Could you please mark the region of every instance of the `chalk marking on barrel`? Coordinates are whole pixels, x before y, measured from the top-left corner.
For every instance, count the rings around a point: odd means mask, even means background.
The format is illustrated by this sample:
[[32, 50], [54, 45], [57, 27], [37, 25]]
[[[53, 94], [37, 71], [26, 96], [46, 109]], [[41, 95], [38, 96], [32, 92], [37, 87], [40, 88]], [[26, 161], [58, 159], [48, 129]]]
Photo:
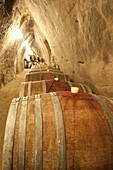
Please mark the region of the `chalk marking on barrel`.
[[56, 93], [54, 92], [52, 93], [50, 93], [54, 108], [56, 121], [57, 137], [57, 157], [58, 155], [57, 164], [57, 169], [60, 170], [65, 170], [66, 168], [66, 142], [65, 131], [64, 127], [63, 116], [60, 102], [58, 97]]
[[[113, 135], [113, 115], [107, 106], [105, 102], [102, 98], [102, 97], [94, 95], [92, 95], [96, 97], [94, 98], [96, 98], [98, 103], [100, 104], [107, 119], [111, 128], [112, 133]], [[107, 99], [107, 98], [106, 97], [106, 99]]]
[[19, 96], [22, 97], [24, 96], [25, 84], [25, 82], [23, 82], [22, 84], [21, 82], [21, 87]]
[[35, 125], [36, 123], [35, 132], [35, 165], [34, 170], [42, 170], [43, 166], [43, 157], [42, 142], [42, 115], [41, 104], [41, 100], [40, 95], [35, 95]]
[[31, 80], [28, 84], [28, 96], [30, 96], [31, 92]]
[[42, 80], [42, 89], [43, 93], [46, 93], [46, 81], [44, 80]]
[[2, 170], [11, 170], [12, 164], [12, 160], [13, 160], [12, 156], [13, 148], [14, 140], [13, 142], [14, 136], [15, 124], [16, 120], [17, 108], [18, 108], [19, 98], [14, 98], [16, 99], [13, 99], [10, 105], [10, 106], [7, 119], [5, 133], [4, 141], [3, 150], [3, 155]]
[[18, 145], [19, 149], [18, 154], [18, 170], [24, 170], [25, 158], [25, 146], [26, 132], [26, 117], [28, 106], [28, 97], [23, 97], [22, 102], [22, 106], [20, 114], [19, 130], [19, 138]]

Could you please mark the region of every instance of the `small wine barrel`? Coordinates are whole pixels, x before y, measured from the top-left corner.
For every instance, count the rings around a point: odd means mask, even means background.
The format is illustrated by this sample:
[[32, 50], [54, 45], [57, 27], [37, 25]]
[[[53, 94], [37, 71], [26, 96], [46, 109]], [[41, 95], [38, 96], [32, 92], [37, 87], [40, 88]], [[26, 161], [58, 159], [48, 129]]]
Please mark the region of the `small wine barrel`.
[[81, 84], [77, 85], [76, 84], [69, 81], [65, 81], [57, 80], [59, 81], [53, 80], [44, 80], [40, 81], [24, 82], [21, 84], [20, 92], [19, 96], [21, 97], [34, 95], [37, 94], [46, 93], [58, 91], [71, 91], [71, 87], [77, 87], [79, 88], [79, 92], [90, 93], [92, 93], [91, 89], [88, 86], [84, 85]]
[[68, 75], [65, 75], [61, 73], [55, 72], [45, 72], [37, 73], [39, 72], [35, 73], [36, 72], [32, 73], [27, 73], [26, 76], [26, 82], [33, 81], [49, 80], [54, 80], [54, 78], [58, 78], [60, 80], [70, 81], [70, 79]]
[[52, 93], [49, 93], [16, 99], [13, 100], [10, 106], [6, 125], [3, 150], [3, 155], [2, 170], [12, 170], [16, 169], [21, 170], [43, 170], [55, 169], [62, 170], [70, 169], [91, 170], [112, 170], [113, 168], [113, 102], [109, 99], [102, 96], [95, 96], [90, 94], [84, 93], [80, 93], [74, 94], [70, 92], [56, 92]]

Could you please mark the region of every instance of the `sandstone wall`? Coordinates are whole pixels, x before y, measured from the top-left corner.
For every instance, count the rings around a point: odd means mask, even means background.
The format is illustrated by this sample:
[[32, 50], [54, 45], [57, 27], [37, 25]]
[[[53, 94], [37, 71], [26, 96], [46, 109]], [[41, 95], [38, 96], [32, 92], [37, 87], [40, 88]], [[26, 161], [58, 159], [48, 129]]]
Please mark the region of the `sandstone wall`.
[[[15, 2], [15, 5], [12, 7], [8, 5], [11, 5], [9, 1], [7, 1], [8, 4], [3, 3], [5, 2], [0, 3], [0, 14], [1, 18], [0, 23], [1, 23], [0, 28], [0, 69], [0, 87], [1, 87], [5, 85], [9, 82], [14, 79], [17, 73], [21, 72], [24, 68], [23, 57], [24, 59], [24, 48], [22, 45], [26, 38], [27, 37], [31, 36], [33, 33], [33, 26], [31, 17], [30, 17], [23, 1], [21, 2], [19, 1]], [[11, 35], [13, 31], [14, 27], [15, 29], [16, 27], [20, 28], [20, 29], [23, 33], [23, 38], [21, 39], [13, 39]], [[14, 1], [14, 0], [10, 2], [14, 3]]]
[[4, 3], [0, 3], [0, 87], [1, 87], [6, 84], [14, 78], [14, 64], [13, 66], [14, 55], [13, 55], [14, 53], [11, 48], [9, 50], [8, 47], [9, 45], [7, 41], [7, 30], [9, 29], [11, 22], [11, 17], [7, 12], [5, 8], [5, 7]]
[[113, 17], [113, 0], [64, 0], [66, 1], [60, 0], [40, 0], [42, 1], [35, 0], [29, 1], [31, 0], [26, 0], [26, 3], [35, 21], [38, 28], [38, 32], [36, 29], [36, 34], [38, 34], [40, 29], [46, 39], [50, 47], [51, 54], [50, 59], [53, 55], [56, 61], [60, 66], [63, 71], [71, 76], [74, 80], [79, 82], [88, 84], [95, 92], [104, 94], [113, 95], [113, 81], [112, 77], [113, 53], [113, 23], [112, 25]]

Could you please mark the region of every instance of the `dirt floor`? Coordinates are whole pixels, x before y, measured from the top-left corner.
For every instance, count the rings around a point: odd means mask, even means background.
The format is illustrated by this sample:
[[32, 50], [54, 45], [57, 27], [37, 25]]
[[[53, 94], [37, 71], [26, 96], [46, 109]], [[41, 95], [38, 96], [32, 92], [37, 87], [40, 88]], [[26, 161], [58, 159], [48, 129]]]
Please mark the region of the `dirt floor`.
[[17, 75], [16, 74], [16, 78], [12, 81], [9, 83], [4, 87], [0, 89], [0, 170], [3, 168], [1, 168], [2, 162], [2, 156], [3, 140], [4, 136], [5, 126], [6, 121], [9, 108], [11, 102], [13, 98], [15, 98], [19, 96], [20, 89], [21, 83], [22, 82], [26, 81], [25, 80], [25, 76], [28, 71], [29, 70], [24, 70], [24, 71]]

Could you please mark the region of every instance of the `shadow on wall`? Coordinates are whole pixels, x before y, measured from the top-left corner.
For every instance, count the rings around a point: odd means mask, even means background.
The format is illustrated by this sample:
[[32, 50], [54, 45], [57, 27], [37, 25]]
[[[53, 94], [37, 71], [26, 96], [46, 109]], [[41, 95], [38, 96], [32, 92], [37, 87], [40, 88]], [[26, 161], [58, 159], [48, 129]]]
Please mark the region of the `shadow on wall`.
[[45, 38], [44, 43], [48, 52], [49, 58], [49, 65], [51, 61], [51, 49], [49, 44], [47, 40]]
[[12, 11], [13, 6], [16, 1], [17, 0], [5, 0], [5, 8], [8, 14], [10, 14]]

